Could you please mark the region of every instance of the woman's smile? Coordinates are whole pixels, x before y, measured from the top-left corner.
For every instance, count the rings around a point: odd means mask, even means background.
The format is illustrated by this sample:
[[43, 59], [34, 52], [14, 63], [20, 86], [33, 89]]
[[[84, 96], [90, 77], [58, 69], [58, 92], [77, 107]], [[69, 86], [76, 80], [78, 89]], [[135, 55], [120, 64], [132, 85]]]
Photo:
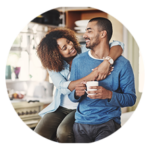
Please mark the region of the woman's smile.
[[70, 54], [73, 54], [77, 52], [74, 47], [73, 50], [70, 51]]

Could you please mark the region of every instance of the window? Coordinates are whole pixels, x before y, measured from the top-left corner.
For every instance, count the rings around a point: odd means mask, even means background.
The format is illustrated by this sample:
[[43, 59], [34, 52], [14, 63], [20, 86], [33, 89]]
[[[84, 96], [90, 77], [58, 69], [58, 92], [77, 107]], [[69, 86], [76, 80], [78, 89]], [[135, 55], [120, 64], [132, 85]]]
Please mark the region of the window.
[[31, 80], [33, 80], [44, 81], [47, 75], [47, 71], [43, 68], [41, 62], [36, 53], [36, 50], [35, 49], [31, 49], [30, 54], [30, 71], [29, 71], [31, 76], [32, 76]]
[[20, 47], [21, 43], [21, 35], [18, 35], [15, 40], [14, 40], [12, 48], [13, 47]]
[[150, 92], [150, 47], [140, 47], [139, 52], [139, 92], [143, 93], [147, 93]]
[[16, 38], [14, 41], [8, 56], [7, 63], [6, 65], [10, 65], [12, 69], [11, 68], [11, 72], [13, 72], [13, 68], [16, 67], [21, 67], [19, 75], [19, 80], [33, 80], [44, 81], [47, 75], [47, 71], [43, 68], [41, 62], [36, 53], [36, 49], [35, 48], [45, 34], [45, 33], [40, 30], [44, 29], [40, 26], [39, 25], [37, 29], [41, 31], [39, 32], [35, 32], [35, 31], [28, 28], [29, 25], [25, 27]]
[[20, 53], [17, 51], [8, 51], [7, 56], [5, 62], [5, 79], [11, 79], [11, 76], [13, 71], [13, 67], [17, 66], [18, 61], [20, 57]]
[[27, 44], [28, 36], [26, 35], [19, 34], [16, 38], [13, 43], [10, 51], [8, 55], [7, 64], [5, 65], [10, 65], [11, 67], [11, 73], [15, 72], [14, 71], [14, 68], [17, 67], [21, 67], [19, 75], [19, 79], [22, 80], [28, 80], [29, 78], [29, 57], [27, 49]]
[[13, 67], [17, 66], [19, 58], [20, 58], [21, 52], [19, 51], [10, 51], [8, 57], [6, 65], [11, 65]]
[[[41, 62], [36, 53], [36, 49], [35, 49], [41, 40], [47, 32], [46, 29], [49, 29], [46, 27], [44, 27], [37, 24], [33, 24], [27, 23], [20, 29], [20, 31], [16, 36], [12, 42], [12, 43], [9, 48], [9, 49], [5, 63], [5, 68], [7, 68], [11, 67], [12, 74], [13, 70], [13, 67], [21, 67], [19, 75], [19, 79], [22, 80], [28, 80], [28, 79], [41, 81], [45, 80], [46, 76], [47, 76], [47, 72], [42, 66]], [[10, 71], [6, 71], [8, 77], [9, 76], [10, 77], [8, 74]], [[5, 78], [8, 79], [8, 78], [9, 77]]]

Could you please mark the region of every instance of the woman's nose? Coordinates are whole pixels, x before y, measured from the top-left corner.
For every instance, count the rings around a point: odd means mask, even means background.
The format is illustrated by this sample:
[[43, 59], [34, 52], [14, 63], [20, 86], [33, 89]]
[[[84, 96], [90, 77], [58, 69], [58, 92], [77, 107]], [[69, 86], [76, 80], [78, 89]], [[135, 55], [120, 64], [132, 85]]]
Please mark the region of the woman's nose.
[[73, 43], [70, 42], [68, 45], [68, 48], [71, 49], [73, 48]]
[[68, 46], [68, 50], [71, 50], [72, 49], [72, 45], [69, 44]]

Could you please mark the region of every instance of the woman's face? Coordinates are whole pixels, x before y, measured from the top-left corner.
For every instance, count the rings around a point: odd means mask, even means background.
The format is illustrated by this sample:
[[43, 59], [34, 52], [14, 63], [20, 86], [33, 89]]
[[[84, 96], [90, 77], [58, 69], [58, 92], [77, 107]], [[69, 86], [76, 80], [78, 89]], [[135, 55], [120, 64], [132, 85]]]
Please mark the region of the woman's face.
[[72, 58], [75, 56], [76, 56], [77, 52], [75, 48], [74, 47], [74, 46], [73, 42], [65, 38], [59, 38], [58, 40], [57, 38], [57, 43], [59, 46], [59, 51], [61, 55], [62, 55], [64, 59], [67, 58], [65, 59]]

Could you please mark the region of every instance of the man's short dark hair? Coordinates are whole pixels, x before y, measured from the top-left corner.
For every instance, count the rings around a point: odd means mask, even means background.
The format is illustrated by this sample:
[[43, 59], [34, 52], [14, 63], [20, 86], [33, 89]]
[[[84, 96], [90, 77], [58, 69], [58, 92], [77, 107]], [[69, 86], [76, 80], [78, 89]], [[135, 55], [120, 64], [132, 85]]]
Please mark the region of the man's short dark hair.
[[97, 18], [91, 18], [93, 19], [89, 20], [90, 21], [88, 22], [97, 21], [97, 25], [98, 25], [100, 31], [104, 30], [108, 31], [107, 32], [108, 41], [111, 39], [113, 31], [112, 27], [112, 23], [110, 22], [111, 21], [105, 18], [99, 17], [95, 17]]

